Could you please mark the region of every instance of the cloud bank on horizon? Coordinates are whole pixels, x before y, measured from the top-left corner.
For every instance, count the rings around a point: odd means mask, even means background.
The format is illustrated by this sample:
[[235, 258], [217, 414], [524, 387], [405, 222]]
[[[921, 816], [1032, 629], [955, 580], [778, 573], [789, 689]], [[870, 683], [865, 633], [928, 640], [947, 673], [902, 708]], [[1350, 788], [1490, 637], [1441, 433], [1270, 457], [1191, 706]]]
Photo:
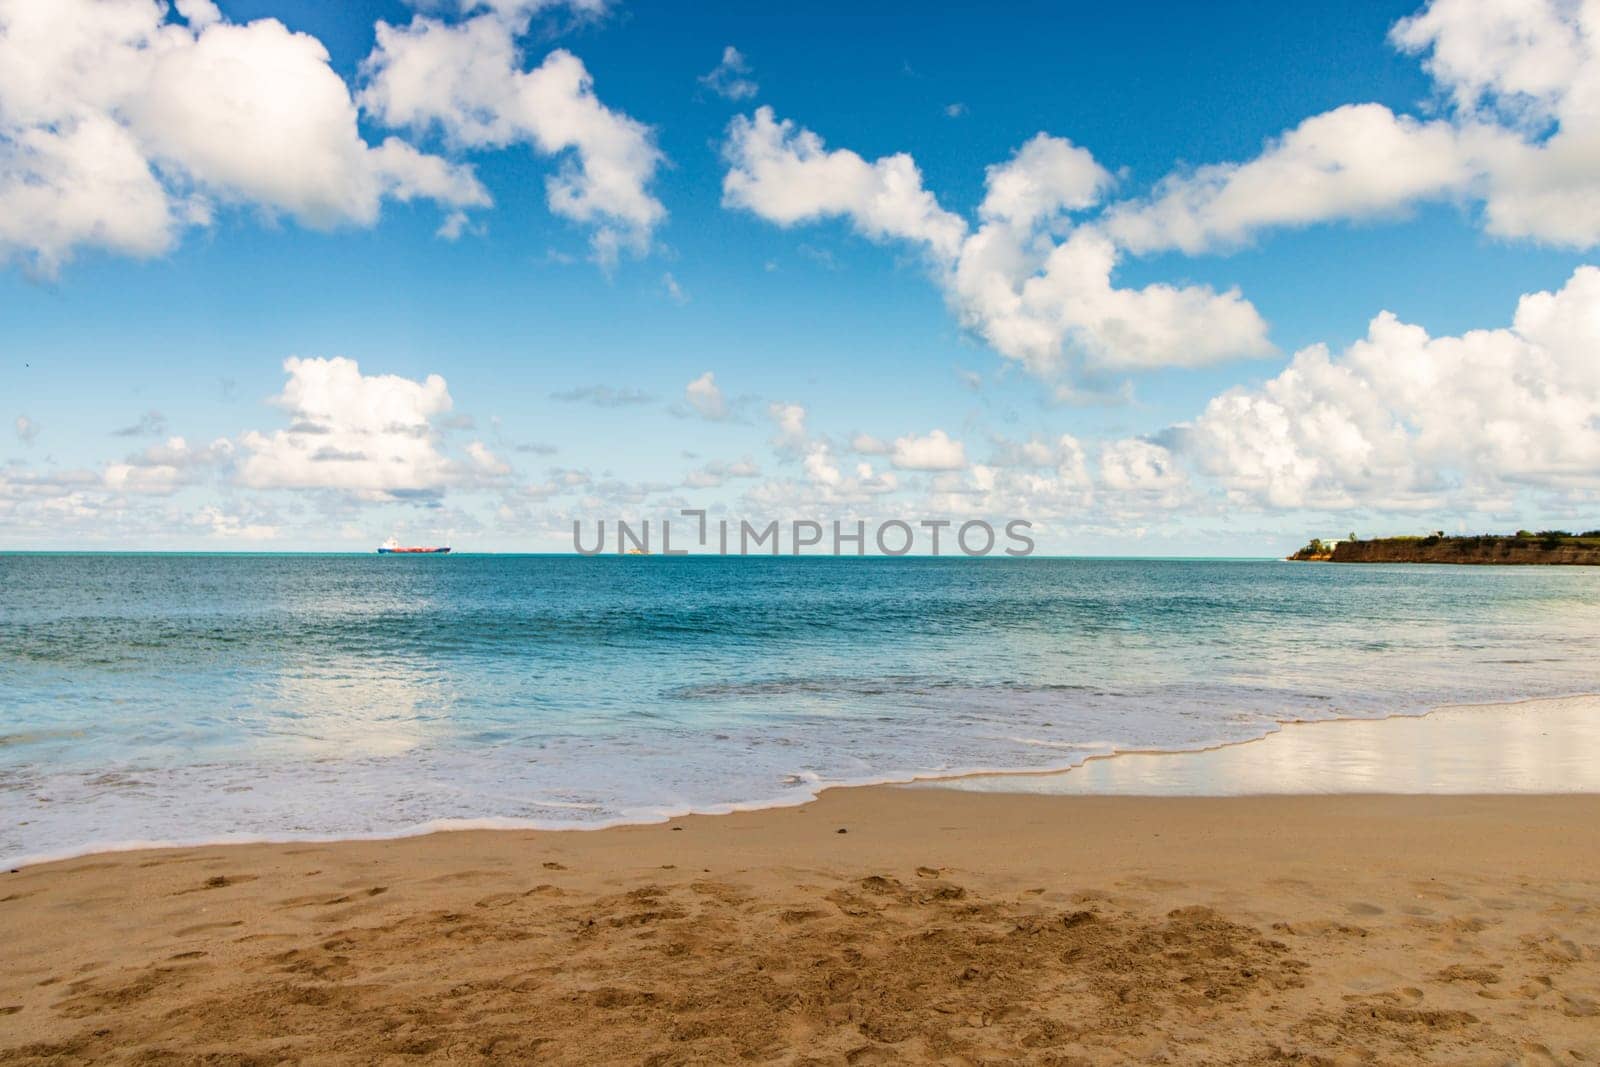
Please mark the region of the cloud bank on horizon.
[[[1533, 290], [1463, 333], [1438, 336], [1375, 307], [1363, 337], [1338, 351], [1318, 343], [1284, 355], [1249, 291], [1188, 280], [1181, 263], [1270, 245], [1280, 235], [1341, 222], [1399, 226], [1428, 205], [1449, 204], [1492, 241], [1586, 253], [1600, 243], [1600, 0], [1434, 0], [1391, 25], [1387, 45], [1420, 65], [1433, 91], [1413, 115], [1358, 98], [1271, 133], [1251, 157], [1173, 169], [1142, 188], [1067, 131], [1041, 131], [981, 169], [981, 199], [964, 213], [908, 151], [864, 154], [760, 100], [766, 79], [733, 43], [682, 87], [683, 96], [737, 108], [716, 145], [719, 186], [666, 185], [675, 164], [660, 145], [670, 112], [636, 116], [611, 103], [573, 44], [548, 45], [560, 25], [621, 34], [604, 0], [495, 0], [423, 5], [404, 23], [374, 22], [369, 49], [347, 78], [321, 40], [271, 17], [236, 23], [209, 0], [0, 0], [0, 259], [41, 286], [74, 287], [81, 256], [159, 259], [234, 215], [251, 224], [349, 233], [381, 227], [387, 203], [433, 204], [438, 241], [459, 242], [526, 198], [586, 237], [598, 287], [626, 262], [675, 258], [662, 233], [677, 200], [710, 200], [726, 214], [794, 233], [839, 224], [925, 280], [998, 374], [1013, 366], [1046, 403], [1095, 403], [1160, 389], [1167, 376], [1234, 367], [1230, 381], [1178, 420], [1119, 432], [1010, 434], [1002, 420], [953, 423], [889, 396], [881, 425], [841, 426], [819, 402], [739, 390], [749, 368], [732, 355], [687, 375], [672, 398], [620, 381], [552, 391], [551, 400], [608, 411], [662, 411], [730, 437], [723, 455], [684, 454], [679, 478], [632, 474], [627, 457], [561, 449], [563, 466], [528, 472], [519, 456], [550, 456], [556, 446], [509, 440], [499, 422], [456, 413], [447, 366], [415, 379], [332, 354], [284, 355], [282, 387], [247, 425], [202, 445], [174, 431], [180, 419], [151, 409], [118, 436], [151, 438], [146, 448], [95, 463], [39, 463], [53, 420], [40, 410], [14, 411], [16, 457], [0, 466], [0, 535], [27, 542], [64, 529], [142, 533], [173, 524], [201, 539], [253, 542], [331, 523], [352, 541], [419, 508], [448, 513], [447, 525], [488, 538], [568, 529], [573, 516], [695, 506], [708, 491], [730, 513], [1012, 515], [1034, 518], [1066, 548], [1085, 529], [1132, 540], [1180, 515], [1222, 526], [1260, 521], [1404, 523], [1414, 517], [1600, 519], [1600, 268], [1579, 264], [1558, 288]], [[544, 169], [537, 188], [492, 178], [509, 152]], [[675, 272], [655, 266], [673, 306], [690, 304]]]

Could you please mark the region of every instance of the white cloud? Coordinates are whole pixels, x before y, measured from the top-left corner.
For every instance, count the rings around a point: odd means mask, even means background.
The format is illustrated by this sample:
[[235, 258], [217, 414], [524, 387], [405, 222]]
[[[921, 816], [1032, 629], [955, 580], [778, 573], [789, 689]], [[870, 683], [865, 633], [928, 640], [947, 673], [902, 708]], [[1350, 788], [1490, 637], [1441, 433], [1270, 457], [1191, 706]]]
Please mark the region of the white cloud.
[[[520, 20], [557, 8], [567, 8], [580, 18], [595, 18], [606, 13], [611, 5], [609, 0], [455, 0], [455, 4], [463, 15], [482, 9], [488, 10], [509, 19]], [[425, 6], [418, 0], [408, 0], [415, 6]], [[439, 6], [434, 3], [427, 6]]]
[[1435, 0], [1422, 12], [1397, 24], [1390, 36], [1401, 49], [1425, 55], [1424, 67], [1454, 103], [1460, 124], [1498, 120], [1524, 133], [1526, 140], [1509, 137], [1479, 164], [1488, 179], [1484, 224], [1491, 233], [1581, 249], [1600, 243], [1600, 6], [1590, 0], [1524, 0], [1518, 3], [1467, 3], [1460, 0]]
[[851, 440], [851, 446], [853, 450], [859, 453], [871, 455], [886, 455], [892, 451], [892, 445], [872, 435], [863, 432], [855, 434]]
[[988, 167], [986, 173], [986, 195], [979, 209], [980, 218], [1003, 220], [1021, 227], [1029, 227], [1063, 212], [1078, 211], [1093, 206], [1112, 183], [1111, 175], [1095, 161], [1091, 153], [1067, 140], [1040, 133], [1023, 145], [1008, 162]]
[[228, 540], [260, 541], [278, 538], [282, 532], [278, 526], [266, 523], [252, 522], [236, 514], [227, 512], [215, 506], [207, 506], [199, 509], [192, 517], [192, 522], [207, 531], [211, 536]]
[[[827, 441], [814, 441], [807, 446], [802, 465], [809, 491], [800, 493], [800, 497], [814, 503], [834, 503], [863, 500], [892, 493], [900, 487], [892, 471], [876, 471], [870, 463], [859, 462], [849, 474], [840, 465]], [[793, 488], [783, 483], [768, 483], [757, 497], [772, 504], [787, 497], [793, 501], [795, 494]]]
[[942, 429], [936, 429], [923, 436], [908, 435], [897, 438], [894, 443], [890, 461], [897, 468], [911, 470], [938, 471], [961, 470], [967, 463], [963, 442], [950, 438]]
[[1089, 485], [1086, 453], [1082, 444], [1072, 434], [1062, 434], [1053, 441], [1036, 434], [1026, 440], [1015, 442], [1000, 438], [996, 439], [996, 453], [987, 466], [995, 468], [1056, 468], [1057, 474], [1075, 486]]
[[275, 402], [293, 418], [290, 427], [269, 434], [248, 431], [239, 440], [245, 455], [238, 468], [239, 484], [265, 489], [338, 489], [373, 499], [437, 493], [450, 485], [468, 481], [477, 473], [499, 473], [483, 467], [498, 462], [480, 444], [471, 456], [475, 470], [458, 465], [444, 454], [433, 420], [450, 411], [452, 402], [445, 380], [435, 373], [421, 382], [394, 375], [363, 375], [356, 361], [344, 358], [290, 358], [283, 363], [289, 379]]
[[511, 473], [511, 467], [498, 457], [482, 441], [473, 441], [466, 446], [466, 454], [479, 472], [492, 477], [504, 476]]
[[1586, 95], [1600, 92], [1600, 86], [1584, 81], [1595, 58], [1594, 28], [1597, 15], [1591, 4], [1569, 0], [1432, 0], [1422, 11], [1395, 24], [1390, 37], [1403, 51], [1428, 54], [1423, 66], [1460, 110], [1471, 113], [1482, 105], [1499, 106], [1513, 114], [1535, 119], [1560, 113], [1575, 88]]
[[1180, 432], [1184, 450], [1237, 501], [1269, 507], [1417, 509], [1503, 498], [1526, 486], [1555, 491], [1600, 489], [1600, 298], [1600, 268], [1580, 267], [1561, 290], [1523, 296], [1509, 328], [1474, 330], [1459, 336], [1434, 337], [1386, 312], [1372, 320], [1367, 336], [1336, 357], [1321, 345], [1302, 350], [1284, 371], [1258, 388], [1234, 389], [1212, 400], [1201, 417]]
[[[1124, 255], [1179, 250], [1193, 254], [1241, 245], [1268, 228], [1394, 216], [1425, 200], [1482, 202], [1484, 228], [1494, 234], [1574, 247], [1600, 244], [1600, 5], [1590, 0], [1434, 0], [1421, 13], [1396, 25], [1391, 36], [1398, 48], [1418, 54], [1449, 105], [1445, 117], [1425, 120], [1399, 115], [1379, 104], [1352, 104], [1307, 118], [1245, 162], [1217, 163], [1168, 175], [1146, 197], [1099, 208], [1113, 178], [1082, 148], [1042, 133], [1006, 162], [989, 168], [976, 228], [939, 206], [910, 156], [898, 154], [869, 163], [850, 150], [827, 150], [819, 137], [762, 109], [733, 123], [726, 146], [725, 202], [782, 225], [841, 216], [873, 240], [906, 239], [925, 249], [949, 303], [964, 326], [1041, 377], [1103, 374], [1270, 354], [1266, 323], [1239, 291], [1159, 284], [1121, 289], [1113, 279]], [[1099, 207], [1098, 218], [1071, 219]]]
[[809, 450], [803, 461], [803, 467], [808, 479], [815, 485], [830, 487], [838, 487], [843, 483], [844, 477], [840, 469], [834, 461], [830, 450], [826, 444], [818, 443]]
[[723, 182], [724, 202], [784, 226], [831, 217], [845, 217], [865, 235], [876, 239], [898, 238], [924, 242], [937, 256], [953, 257], [966, 230], [964, 220], [941, 209], [933, 195], [922, 187], [921, 173], [910, 156], [902, 153], [869, 162], [850, 150], [827, 150], [821, 138], [789, 121], [777, 121], [770, 107], [762, 107], [752, 117], [736, 116], [723, 151], [729, 168]]
[[1144, 439], [1130, 438], [1109, 442], [1102, 447], [1100, 453], [1100, 481], [1103, 486], [1114, 491], [1142, 493], [1169, 493], [1186, 485], [1187, 477], [1171, 451], [1159, 444]]
[[1138, 289], [1117, 287], [1112, 280], [1120, 258], [1116, 245], [1094, 225], [1068, 226], [1063, 217], [1095, 206], [1113, 180], [1085, 149], [1041, 133], [1019, 149], [1010, 161], [987, 168], [981, 226], [967, 238], [945, 284], [961, 321], [1001, 352], [1043, 377], [1059, 375], [1065, 362], [1083, 362], [1091, 371], [1201, 365], [1235, 357], [1270, 353], [1266, 325], [1254, 307], [1235, 290], [1219, 294], [1208, 287], [1153, 284]]
[[689, 383], [685, 389], [685, 399], [691, 409], [700, 416], [706, 419], [716, 421], [728, 418], [729, 410], [720, 387], [716, 384], [713, 372], [708, 371]]
[[202, 448], [191, 446], [182, 436], [174, 436], [161, 443], [152, 445], [122, 462], [108, 464], [103, 471], [103, 481], [106, 488], [115, 491], [162, 495], [170, 494], [196, 481], [200, 475], [229, 462], [234, 454], [234, 444], [226, 439], [219, 439]]
[[750, 118], [735, 118], [724, 150], [729, 168], [724, 180], [724, 201], [782, 225], [843, 216], [868, 238], [912, 240], [928, 250], [936, 278], [962, 323], [1002, 353], [1042, 376], [1055, 376], [1074, 363], [1096, 371], [1201, 364], [1271, 352], [1263, 319], [1236, 290], [1219, 294], [1207, 287], [1154, 284], [1141, 289], [1117, 288], [1111, 280], [1119, 259], [1116, 247], [1092, 226], [1071, 230], [1062, 217], [1093, 205], [1111, 180], [1085, 149], [1043, 134], [1032, 139], [1008, 162], [987, 168], [981, 227], [971, 233], [963, 218], [945, 211], [925, 188], [912, 157], [901, 153], [868, 163], [851, 150], [827, 150], [818, 136], [761, 108]]
[[1266, 322], [1237, 289], [1219, 293], [1206, 286], [1175, 286], [1158, 282], [1141, 288], [1119, 288], [1111, 280], [1119, 258], [1114, 244], [1094, 227], [1080, 227], [1059, 243], [1049, 245], [1005, 222], [986, 223], [966, 243], [950, 282], [950, 295], [964, 324], [1000, 351], [1044, 378], [1059, 375], [1067, 362], [1080, 361], [1093, 370], [1115, 371], [1203, 365], [1227, 359], [1270, 354]]
[[698, 79], [699, 83], [719, 95], [730, 100], [743, 100], [756, 96], [760, 88], [750, 76], [751, 68], [742, 53], [731, 44], [724, 48], [720, 62], [714, 69]]
[[807, 411], [805, 407], [799, 404], [774, 402], [769, 405], [768, 412], [777, 428], [777, 434], [773, 441], [781, 447], [792, 447], [804, 441], [807, 435], [806, 423]]
[[727, 464], [716, 460], [688, 473], [684, 483], [685, 487], [699, 489], [720, 487], [730, 480], [758, 477], [761, 473], [759, 466], [751, 459], [747, 457]]
[[601, 263], [612, 263], [623, 250], [639, 255], [648, 250], [653, 229], [667, 213], [648, 188], [663, 158], [648, 127], [603, 105], [595, 94], [592, 79], [580, 58], [563, 49], [552, 50], [538, 67], [525, 71], [517, 37], [526, 22], [493, 11], [452, 24], [418, 14], [407, 27], [378, 23], [376, 48], [362, 65], [367, 83], [359, 98], [364, 109], [390, 126], [441, 130], [450, 142], [463, 148], [498, 148], [526, 143], [546, 155], [566, 155], [557, 172], [545, 180], [549, 210], [562, 217], [593, 226], [592, 245]]
[[488, 205], [489, 199], [470, 172], [392, 139], [375, 148], [360, 137], [354, 103], [320, 42], [270, 19], [228, 24], [208, 3], [185, 3], [188, 23], [169, 22], [165, 5], [148, 0], [0, 0], [0, 257], [21, 259], [40, 272], [51, 275], [82, 245], [148, 258], [172, 248], [184, 226], [209, 223], [212, 201], [248, 206], [318, 228], [375, 222], [382, 199], [427, 197], [457, 208]]
[[175, 243], [178, 220], [165, 190], [129, 132], [106, 116], [88, 114], [57, 127], [10, 127], [0, 131], [0, 260], [19, 257], [40, 273], [51, 276], [84, 244], [138, 257], [150, 257], [166, 251]]
[[689, 302], [689, 296], [675, 277], [671, 272], [665, 272], [662, 277], [662, 285], [668, 296], [673, 302], [681, 306]]
[[15, 433], [19, 441], [26, 445], [31, 445], [40, 433], [40, 427], [36, 422], [25, 415], [17, 415], [14, 422]]
[[1141, 253], [1176, 248], [1191, 254], [1242, 244], [1264, 227], [1304, 225], [1332, 218], [1365, 218], [1393, 213], [1420, 199], [1463, 193], [1475, 177], [1470, 140], [1493, 141], [1488, 130], [1467, 135], [1446, 121], [1422, 122], [1395, 114], [1381, 104], [1348, 105], [1305, 120], [1247, 163], [1216, 164], [1163, 178], [1149, 199], [1118, 204], [1108, 212], [1104, 227], [1122, 247]]
[[1215, 164], [1164, 178], [1149, 199], [1118, 206], [1108, 215], [1107, 228], [1124, 246], [1138, 252], [1177, 248], [1191, 253], [1239, 244], [1266, 227], [1393, 215], [1420, 201], [1448, 199], [1482, 203], [1484, 227], [1493, 234], [1582, 249], [1600, 242], [1600, 5], [1578, 0], [1434, 0], [1419, 13], [1396, 24], [1389, 36], [1401, 50], [1419, 55], [1449, 107], [1447, 117], [1427, 122], [1397, 115], [1379, 104], [1353, 104], [1308, 118], [1248, 162]]

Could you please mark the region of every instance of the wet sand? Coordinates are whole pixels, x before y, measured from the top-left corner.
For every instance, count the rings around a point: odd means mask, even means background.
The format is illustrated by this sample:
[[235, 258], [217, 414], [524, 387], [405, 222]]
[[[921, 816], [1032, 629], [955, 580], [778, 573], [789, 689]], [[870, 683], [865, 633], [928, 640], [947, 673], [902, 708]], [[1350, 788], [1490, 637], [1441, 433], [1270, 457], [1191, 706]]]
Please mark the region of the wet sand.
[[383, 842], [225, 846], [103, 854], [0, 874], [0, 1062], [35, 1063], [159, 1059], [182, 1063], [690, 1063], [1579, 1063], [1600, 1061], [1600, 795], [1135, 797], [1024, 795], [877, 786], [829, 791], [811, 805], [593, 832], [465, 831]]
[[1290, 723], [1264, 738], [1196, 752], [1130, 752], [1092, 759], [1070, 771], [1032, 774], [979, 775], [922, 783], [918, 786], [993, 792], [1024, 792], [1054, 795], [1213, 796], [1340, 793], [1489, 794], [1600, 793], [1600, 697], [1582, 696], [1442, 708], [1425, 715]]

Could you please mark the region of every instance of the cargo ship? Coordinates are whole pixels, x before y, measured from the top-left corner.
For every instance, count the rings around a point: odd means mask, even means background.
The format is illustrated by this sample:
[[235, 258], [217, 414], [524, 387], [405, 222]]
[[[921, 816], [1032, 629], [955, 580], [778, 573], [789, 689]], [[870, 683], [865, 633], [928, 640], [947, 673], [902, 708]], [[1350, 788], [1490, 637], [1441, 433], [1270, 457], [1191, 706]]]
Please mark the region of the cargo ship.
[[413, 546], [401, 546], [395, 538], [391, 537], [376, 550], [380, 554], [447, 554], [452, 550], [447, 546], [438, 547], [432, 546], [421, 547]]

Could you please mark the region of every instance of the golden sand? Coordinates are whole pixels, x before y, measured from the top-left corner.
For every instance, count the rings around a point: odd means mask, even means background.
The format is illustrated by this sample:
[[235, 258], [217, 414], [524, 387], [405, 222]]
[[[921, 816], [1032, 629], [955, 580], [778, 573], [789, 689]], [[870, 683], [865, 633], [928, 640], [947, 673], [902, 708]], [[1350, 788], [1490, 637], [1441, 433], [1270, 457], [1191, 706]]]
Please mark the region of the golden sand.
[[808, 806], [592, 832], [469, 831], [386, 842], [234, 846], [103, 854], [0, 875], [0, 1062], [43, 1063], [116, 1060], [189, 1063], [1182, 1063], [1579, 1063], [1600, 1061], [1600, 796], [1143, 798], [997, 795], [925, 789], [835, 789]]

